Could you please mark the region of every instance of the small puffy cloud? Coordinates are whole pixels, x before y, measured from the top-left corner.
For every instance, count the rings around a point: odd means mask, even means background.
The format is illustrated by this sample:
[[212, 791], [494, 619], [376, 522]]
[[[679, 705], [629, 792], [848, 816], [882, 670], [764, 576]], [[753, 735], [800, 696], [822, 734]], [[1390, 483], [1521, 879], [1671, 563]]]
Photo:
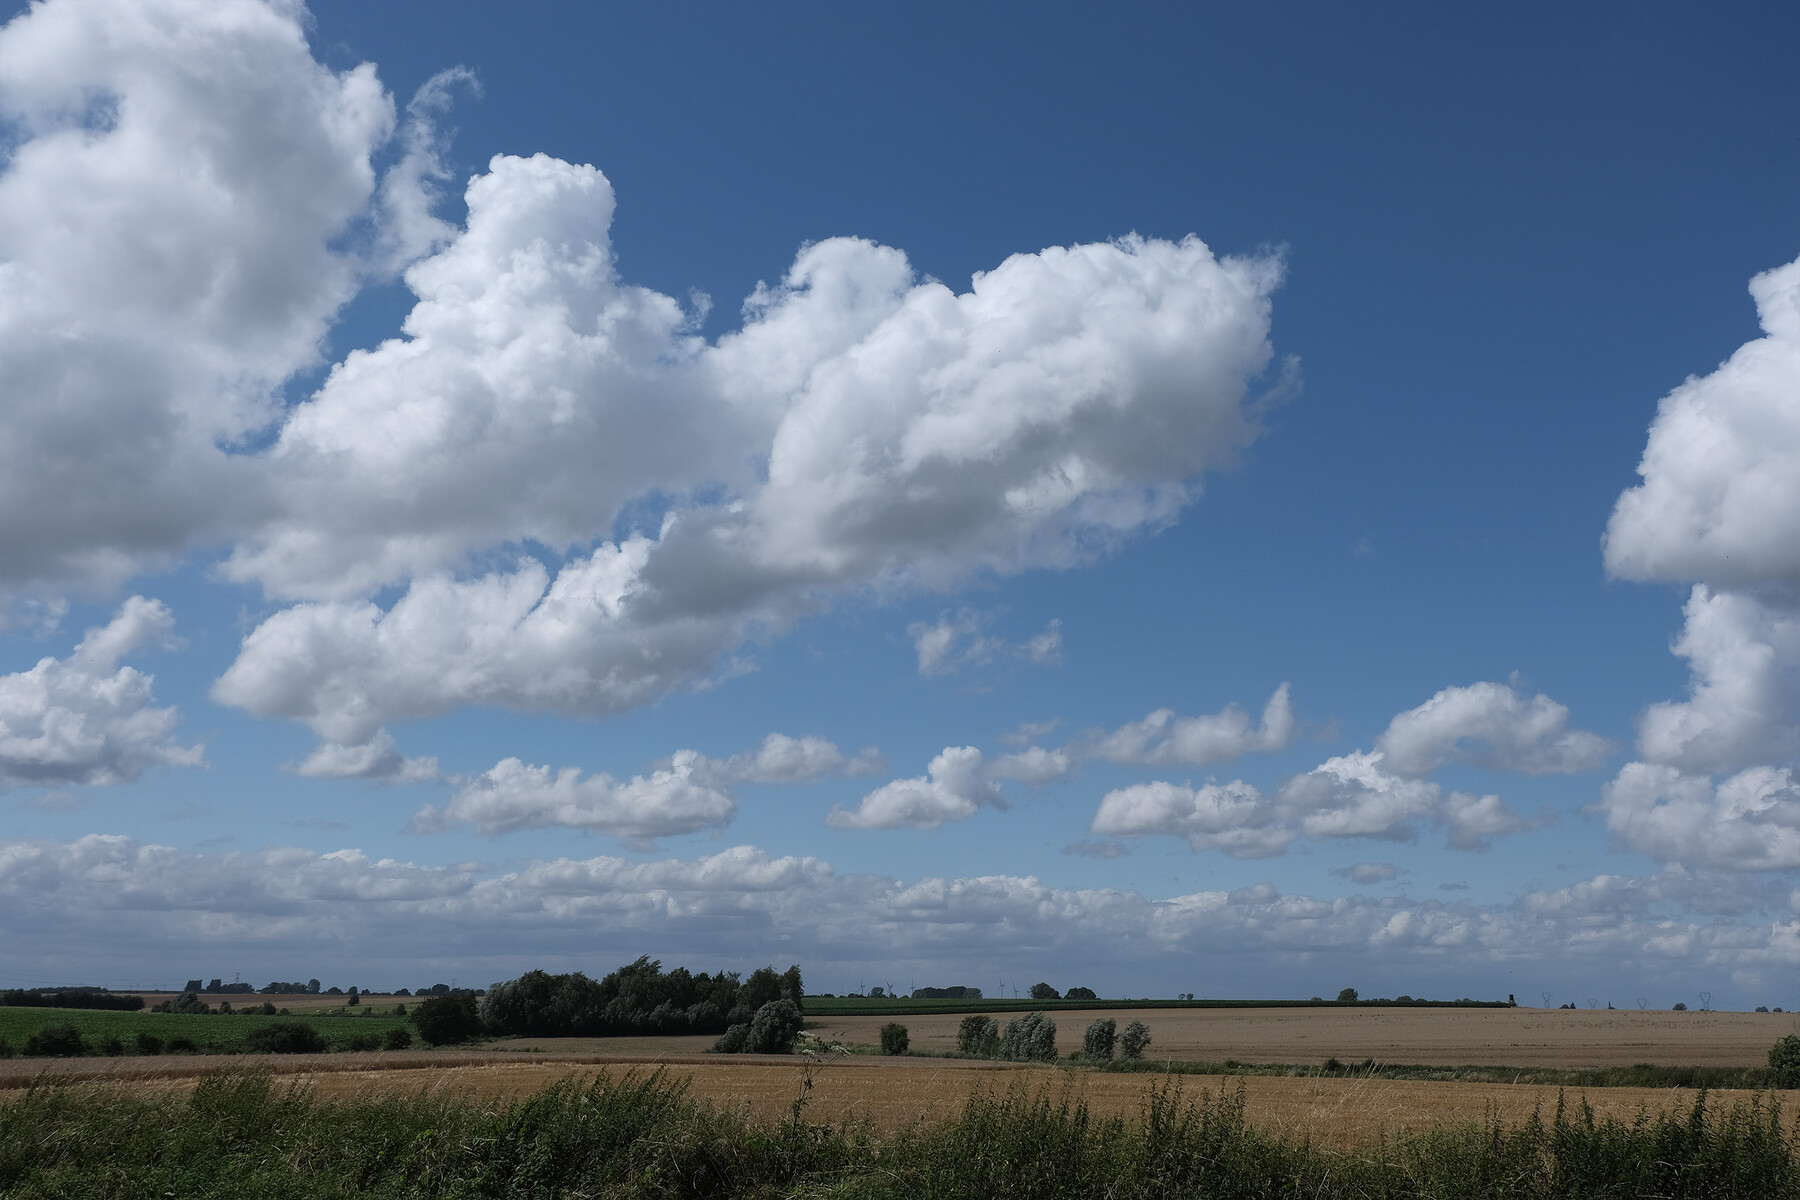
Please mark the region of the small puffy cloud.
[[1603, 790], [1599, 807], [1620, 844], [1663, 861], [1734, 871], [1792, 870], [1800, 866], [1800, 781], [1792, 768], [1750, 767], [1715, 783], [1709, 776], [1687, 774], [1669, 765], [1630, 762]]
[[1606, 532], [1605, 557], [1608, 570], [1621, 578], [1667, 581], [1707, 580], [1728, 590], [1771, 581], [1800, 582], [1800, 416], [1792, 401], [1800, 379], [1800, 265], [1799, 261], [1759, 274], [1749, 283], [1765, 335], [1741, 347], [1711, 374], [1686, 381], [1661, 401], [1638, 470], [1644, 482], [1620, 495]]
[[1332, 869], [1331, 873], [1358, 885], [1369, 886], [1392, 881], [1398, 877], [1398, 869], [1394, 864], [1383, 862], [1359, 862], [1346, 867]]
[[1234, 703], [1216, 714], [1179, 718], [1171, 709], [1160, 709], [1107, 735], [1099, 736], [1087, 750], [1093, 756], [1123, 764], [1202, 766], [1228, 762], [1250, 752], [1267, 752], [1282, 749], [1291, 742], [1298, 728], [1286, 682], [1279, 686], [1265, 705], [1260, 725], [1253, 725], [1249, 713]]
[[292, 768], [299, 775], [316, 778], [357, 779], [374, 782], [413, 783], [437, 781], [443, 777], [435, 757], [408, 758], [399, 754], [392, 737], [385, 729], [380, 729], [366, 742], [352, 745], [330, 742], [321, 742], [306, 759]]
[[986, 769], [989, 778], [1014, 780], [1033, 787], [1043, 786], [1064, 779], [1074, 771], [1079, 761], [1066, 750], [1047, 750], [1035, 745], [1021, 751], [1004, 755], [989, 764]]
[[1484, 850], [1490, 846], [1493, 838], [1522, 832], [1534, 827], [1534, 822], [1525, 818], [1505, 804], [1498, 795], [1490, 794], [1477, 797], [1468, 793], [1452, 792], [1443, 802], [1437, 819], [1445, 826], [1448, 844], [1453, 848], [1465, 850]]
[[128, 782], [157, 765], [196, 766], [205, 764], [202, 748], [181, 746], [173, 737], [181, 715], [174, 709], [153, 706], [153, 678], [118, 661], [152, 643], [171, 643], [174, 617], [163, 603], [133, 595], [107, 625], [91, 629], [67, 659], [43, 658], [30, 670], [0, 676], [0, 786], [99, 784]]
[[962, 609], [954, 615], [944, 614], [934, 623], [915, 623], [907, 628], [917, 653], [919, 673], [923, 675], [952, 674], [964, 668], [982, 665], [1003, 654], [1039, 666], [1061, 665], [1061, 620], [1052, 620], [1040, 634], [1018, 645], [1012, 645], [1004, 639], [984, 632], [991, 618], [974, 610]]
[[1401, 777], [1385, 769], [1381, 751], [1336, 756], [1309, 772], [1290, 779], [1278, 793], [1282, 809], [1297, 818], [1308, 837], [1375, 837], [1401, 839], [1412, 837], [1411, 821], [1433, 815], [1438, 806], [1442, 790], [1434, 783]]
[[1283, 853], [1297, 832], [1281, 824], [1277, 813], [1257, 789], [1241, 781], [1192, 788], [1165, 782], [1151, 782], [1114, 790], [1104, 795], [1091, 826], [1092, 832], [1116, 837], [1164, 834], [1184, 837], [1195, 852], [1216, 848], [1238, 858], [1260, 858]]
[[1422, 777], [1456, 760], [1496, 769], [1536, 774], [1581, 772], [1598, 768], [1614, 747], [1596, 734], [1568, 728], [1569, 710], [1542, 693], [1529, 698], [1506, 684], [1482, 682], [1467, 686], [1445, 688], [1418, 707], [1395, 716], [1377, 742], [1388, 770], [1408, 777]]
[[471, 824], [481, 833], [492, 837], [524, 829], [558, 827], [592, 830], [639, 842], [724, 826], [735, 815], [737, 805], [729, 793], [701, 782], [696, 776], [704, 773], [701, 757], [690, 751], [679, 751], [668, 768], [621, 782], [604, 773], [583, 777], [579, 769], [528, 765], [516, 758], [507, 758], [459, 789], [442, 810], [428, 804], [413, 817], [408, 830], [421, 833], [438, 832], [458, 824]]
[[886, 762], [875, 747], [865, 748], [853, 757], [847, 756], [830, 740], [810, 736], [795, 738], [771, 732], [754, 752], [736, 755], [722, 762], [708, 760], [707, 769], [726, 782], [764, 784], [812, 783], [836, 776], [858, 776], [876, 773], [884, 768]]
[[981, 752], [973, 747], [948, 747], [930, 762], [927, 776], [895, 780], [865, 795], [855, 809], [833, 808], [826, 820], [829, 826], [840, 829], [865, 829], [934, 828], [948, 821], [962, 820], [975, 815], [984, 805], [1003, 809], [1008, 805], [997, 784], [984, 772]]

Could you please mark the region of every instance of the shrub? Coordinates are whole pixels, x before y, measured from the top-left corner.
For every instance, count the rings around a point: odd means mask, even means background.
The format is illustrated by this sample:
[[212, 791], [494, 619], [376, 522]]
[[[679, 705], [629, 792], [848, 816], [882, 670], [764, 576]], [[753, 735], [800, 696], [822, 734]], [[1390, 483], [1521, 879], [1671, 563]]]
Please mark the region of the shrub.
[[29, 1036], [26, 1042], [24, 1052], [27, 1057], [73, 1057], [88, 1054], [89, 1049], [79, 1029], [73, 1024], [65, 1023], [60, 1025], [48, 1026]]
[[1064, 999], [1079, 1000], [1094, 1000], [1098, 998], [1093, 989], [1085, 987], [1074, 987], [1067, 990], [1064, 994]]
[[1029, 993], [1030, 997], [1035, 1000], [1050, 1000], [1062, 998], [1060, 992], [1046, 982], [1040, 982], [1031, 986]]
[[714, 1053], [745, 1053], [750, 1028], [750, 1024], [745, 1022], [729, 1026], [726, 1032], [717, 1038], [712, 1048]]
[[433, 997], [414, 1006], [410, 1018], [424, 1041], [433, 1046], [466, 1042], [480, 1035], [483, 1024], [478, 1013], [476, 999], [472, 994], [460, 993]]
[[7, 1039], [0, 1037], [0, 1059], [9, 1059], [14, 1056], [15, 1050]]
[[384, 1042], [385, 1048], [389, 1050], [404, 1050], [410, 1048], [413, 1039], [410, 1031], [402, 1027], [396, 1027], [388, 1030], [385, 1035]]
[[146, 1031], [140, 1031], [135, 1038], [135, 1045], [136, 1051], [139, 1055], [150, 1056], [160, 1055], [164, 1049], [162, 1039]]
[[251, 1030], [245, 1039], [246, 1049], [253, 1053], [322, 1053], [328, 1048], [325, 1038], [314, 1028], [303, 1021], [275, 1021]]
[[965, 1017], [960, 1024], [957, 1039], [958, 1052], [985, 1057], [992, 1057], [998, 1052], [1000, 1032], [997, 1022], [989, 1016], [974, 1015]]
[[756, 1011], [751, 1021], [733, 1024], [715, 1042], [713, 1050], [719, 1053], [751, 1053], [788, 1054], [803, 1025], [803, 1017], [797, 1005], [786, 997], [765, 1002]]
[[123, 1056], [125, 1049], [123, 1041], [115, 1035], [108, 1035], [102, 1039], [99, 1045], [99, 1050], [101, 1054], [111, 1057]]
[[1053, 1021], [1040, 1012], [1033, 1012], [1009, 1022], [1002, 1038], [1002, 1053], [1005, 1058], [1016, 1061], [1037, 1061], [1054, 1062], [1057, 1058], [1055, 1043], [1056, 1026]]
[[1768, 1053], [1768, 1062], [1774, 1086], [1781, 1088], [1800, 1088], [1800, 1035], [1790, 1034], [1776, 1041]]
[[170, 1054], [189, 1054], [198, 1052], [198, 1046], [192, 1039], [184, 1035], [178, 1035], [169, 1039], [166, 1049]]
[[909, 1047], [909, 1035], [906, 1025], [891, 1022], [883, 1025], [880, 1031], [880, 1042], [884, 1055], [902, 1055]]
[[1152, 1039], [1148, 1028], [1142, 1022], [1134, 1020], [1127, 1025], [1120, 1037], [1121, 1056], [1125, 1059], [1142, 1059], [1145, 1051]]
[[1684, 1002], [1677, 1002], [1672, 1007], [1672, 1011], [1683, 1012], [1687, 1011], [1687, 1007]]
[[1116, 1022], [1113, 1018], [1105, 1018], [1093, 1022], [1084, 1033], [1083, 1054], [1090, 1058], [1104, 1061], [1112, 1059], [1117, 1039]]
[[1357, 1001], [1359, 997], [1357, 990], [1353, 988], [1346, 988], [1341, 990], [1336, 999], [1340, 1003], [1353, 1003]]
[[373, 1032], [359, 1032], [351, 1036], [345, 1043], [346, 1049], [355, 1052], [368, 1052], [377, 1050], [381, 1047], [382, 1041], [380, 1035]]

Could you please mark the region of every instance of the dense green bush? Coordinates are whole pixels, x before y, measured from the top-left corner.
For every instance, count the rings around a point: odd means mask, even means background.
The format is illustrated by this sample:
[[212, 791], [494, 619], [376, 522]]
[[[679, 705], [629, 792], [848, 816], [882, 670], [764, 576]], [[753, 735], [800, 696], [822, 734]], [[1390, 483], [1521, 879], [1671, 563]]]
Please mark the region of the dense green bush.
[[1122, 1058], [1130, 1060], [1143, 1059], [1145, 1050], [1152, 1040], [1148, 1027], [1139, 1021], [1133, 1020], [1126, 1027], [1120, 1037], [1120, 1049]]
[[198, 1052], [198, 1046], [191, 1038], [184, 1035], [178, 1035], [170, 1038], [167, 1043], [166, 1050], [172, 1054], [190, 1054]]
[[1354, 1003], [1359, 999], [1359, 995], [1356, 989], [1352, 988], [1343, 988], [1336, 998], [1338, 1003]]
[[136, 1051], [139, 1055], [148, 1056], [160, 1055], [163, 1050], [163, 1042], [161, 1038], [147, 1031], [139, 1031], [135, 1037], [135, 1045]]
[[1094, 1000], [1098, 998], [1093, 989], [1083, 986], [1071, 987], [1064, 993], [1063, 998], [1070, 1000]]
[[244, 1040], [245, 1048], [252, 1053], [324, 1053], [328, 1048], [327, 1039], [312, 1026], [302, 1021], [290, 1020], [261, 1024], [249, 1031]]
[[476, 997], [468, 993], [454, 993], [433, 997], [415, 1005], [409, 1016], [423, 1041], [431, 1045], [457, 1044], [478, 1038], [483, 1031], [483, 1023], [478, 1011]]
[[344, 1043], [344, 1048], [353, 1052], [372, 1052], [380, 1049], [382, 1045], [382, 1036], [373, 1032], [358, 1032], [350, 1036]]
[[384, 1048], [388, 1050], [404, 1050], [410, 1048], [413, 1039], [410, 1031], [401, 1027], [396, 1027], [388, 1030], [384, 1038]]
[[1112, 1060], [1117, 1039], [1116, 1020], [1112, 1018], [1105, 1018], [1094, 1021], [1084, 1033], [1083, 1054], [1091, 1059]]
[[663, 973], [659, 961], [644, 956], [595, 982], [580, 972], [558, 976], [535, 970], [509, 982], [492, 984], [480, 1005], [482, 1023], [494, 1033], [521, 1036], [611, 1036], [719, 1033], [736, 1024], [749, 1024], [762, 1006], [781, 998], [803, 1006], [803, 982], [798, 965], [778, 974], [772, 967], [761, 967], [742, 982], [735, 972], [693, 975], [682, 967]]
[[906, 1026], [900, 1023], [890, 1022], [883, 1025], [880, 1030], [880, 1043], [883, 1053], [891, 1056], [904, 1054], [909, 1045], [909, 1034]]
[[89, 1048], [79, 1028], [73, 1024], [67, 1023], [45, 1027], [29, 1036], [23, 1052], [29, 1057], [74, 1057], [89, 1054]]
[[1776, 1041], [1768, 1053], [1768, 1062], [1774, 1086], [1783, 1089], [1800, 1088], [1800, 1035], [1790, 1034]]
[[734, 1024], [715, 1043], [713, 1050], [720, 1053], [788, 1054], [792, 1051], [793, 1044], [803, 1027], [804, 1019], [797, 1005], [785, 998], [767, 1002], [759, 1008], [750, 1022]]
[[1057, 989], [1045, 982], [1040, 982], [1031, 986], [1029, 993], [1031, 1000], [1046, 1000], [1061, 999], [1061, 994]]
[[999, 1052], [1000, 1030], [995, 1018], [981, 1015], [972, 1015], [964, 1018], [959, 1026], [957, 1048], [959, 1052], [984, 1057], [993, 1057]]
[[1055, 1045], [1056, 1026], [1053, 1021], [1041, 1012], [1033, 1012], [1009, 1022], [1002, 1036], [1001, 1049], [1003, 1056], [1009, 1060], [1055, 1062], [1058, 1056]]

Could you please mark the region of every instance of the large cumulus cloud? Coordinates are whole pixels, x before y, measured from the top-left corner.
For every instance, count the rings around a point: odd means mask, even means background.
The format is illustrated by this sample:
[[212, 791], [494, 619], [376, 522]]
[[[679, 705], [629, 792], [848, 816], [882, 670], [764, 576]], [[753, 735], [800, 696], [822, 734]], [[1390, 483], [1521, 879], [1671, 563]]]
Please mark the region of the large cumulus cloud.
[[1606, 533], [1606, 564], [1622, 578], [1692, 584], [1681, 632], [1670, 647], [1691, 665], [1688, 697], [1652, 704], [1639, 716], [1636, 762], [1627, 765], [1602, 797], [1600, 808], [1621, 844], [1665, 861], [1752, 871], [1794, 868], [1792, 769], [1800, 752], [1800, 261], [1758, 275], [1750, 285], [1764, 332], [1709, 374], [1686, 381], [1661, 401], [1639, 468], [1642, 483], [1620, 495]]

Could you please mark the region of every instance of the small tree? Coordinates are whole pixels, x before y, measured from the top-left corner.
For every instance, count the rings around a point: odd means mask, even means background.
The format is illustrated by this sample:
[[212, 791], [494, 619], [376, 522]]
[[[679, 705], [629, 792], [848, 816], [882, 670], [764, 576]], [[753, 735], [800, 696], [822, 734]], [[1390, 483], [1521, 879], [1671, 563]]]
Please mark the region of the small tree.
[[1672, 1007], [1672, 1011], [1683, 1012], [1687, 1011], [1687, 1007], [1684, 1002], [1677, 1002]]
[[26, 1057], [75, 1057], [89, 1054], [89, 1049], [79, 1028], [70, 1022], [46, 1027], [28, 1036], [24, 1051]]
[[1000, 1032], [997, 1022], [989, 1016], [975, 1015], [965, 1017], [959, 1026], [957, 1046], [959, 1052], [984, 1057], [993, 1057], [997, 1052], [1000, 1039]]
[[1776, 1041], [1768, 1053], [1768, 1062], [1774, 1086], [1785, 1089], [1800, 1088], [1800, 1035], [1790, 1034]]
[[1029, 993], [1031, 999], [1038, 1000], [1052, 1000], [1061, 998], [1060, 992], [1046, 982], [1040, 982], [1031, 986]]
[[798, 1006], [784, 997], [761, 1005], [750, 1022], [733, 1024], [715, 1042], [713, 1050], [719, 1053], [751, 1053], [784, 1054], [791, 1052], [793, 1043], [801, 1031], [804, 1021]]
[[403, 1027], [395, 1027], [387, 1030], [384, 1039], [385, 1048], [389, 1050], [405, 1050], [411, 1047], [412, 1041], [412, 1033]]
[[1109, 1061], [1113, 1056], [1117, 1039], [1116, 1022], [1112, 1017], [1094, 1021], [1084, 1033], [1083, 1052], [1089, 1058], [1102, 1061]]
[[1148, 1028], [1142, 1022], [1134, 1020], [1125, 1027], [1120, 1037], [1120, 1047], [1121, 1055], [1124, 1059], [1133, 1060], [1142, 1059], [1145, 1051], [1152, 1039]]
[[891, 1022], [883, 1025], [880, 1030], [880, 1045], [885, 1055], [896, 1056], [905, 1053], [909, 1045], [909, 1035], [907, 1027], [903, 1024]]
[[1009, 1060], [1054, 1062], [1057, 1058], [1055, 1043], [1056, 1025], [1042, 1012], [1033, 1012], [1009, 1022], [1001, 1039], [1002, 1055]]
[[156, 1056], [161, 1054], [163, 1049], [162, 1039], [155, 1035], [146, 1031], [139, 1031], [135, 1037], [136, 1050], [139, 1055], [150, 1056]]
[[1341, 990], [1337, 997], [1337, 1002], [1342, 1003], [1355, 1003], [1359, 998], [1357, 990], [1353, 988], [1346, 988]]
[[1064, 994], [1064, 998], [1074, 1000], [1094, 1000], [1098, 998], [1093, 989], [1079, 986], [1068, 989]]

